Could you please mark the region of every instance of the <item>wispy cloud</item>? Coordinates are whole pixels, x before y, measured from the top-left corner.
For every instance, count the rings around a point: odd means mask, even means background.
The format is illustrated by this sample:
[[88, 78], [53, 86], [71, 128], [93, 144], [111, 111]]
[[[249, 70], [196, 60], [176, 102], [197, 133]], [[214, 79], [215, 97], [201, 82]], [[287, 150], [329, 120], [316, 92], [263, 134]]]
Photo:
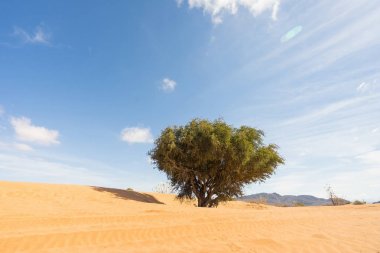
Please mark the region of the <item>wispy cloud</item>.
[[380, 150], [375, 150], [362, 154], [358, 155], [356, 158], [365, 163], [368, 164], [372, 165], [379, 168], [380, 170]]
[[26, 144], [22, 143], [12, 142], [0, 142], [0, 150], [5, 151], [13, 151], [30, 152], [35, 150], [30, 146]]
[[38, 182], [61, 183], [82, 184], [89, 185], [112, 185], [112, 183], [117, 183], [122, 186], [121, 179], [114, 176], [110, 176], [105, 173], [101, 173], [93, 168], [88, 168], [79, 164], [73, 164], [64, 162], [56, 161], [53, 159], [41, 157], [30, 153], [15, 154], [5, 153], [0, 153], [0, 174], [3, 180], [30, 181]]
[[329, 116], [332, 114], [350, 107], [365, 103], [370, 103], [371, 101], [379, 99], [379, 95], [370, 95], [372, 96], [357, 97], [334, 102], [311, 112], [308, 112], [304, 115], [299, 116], [291, 119], [285, 120], [284, 125], [298, 124], [303, 123], [309, 123], [322, 118], [325, 117]]
[[153, 136], [149, 128], [131, 127], [127, 127], [129, 128], [124, 128], [121, 133], [121, 140], [125, 141], [125, 142], [133, 144], [134, 143], [152, 143], [153, 141]]
[[25, 30], [19, 27], [14, 27], [13, 30], [13, 36], [18, 37], [23, 43], [28, 44], [33, 44], [50, 45], [51, 41], [50, 42], [51, 36], [51, 35], [45, 31], [43, 27], [41, 26], [37, 26], [33, 32], [28, 32]]
[[[297, 74], [297, 78], [308, 76], [325, 70], [331, 67], [336, 63], [346, 58], [380, 44], [380, 35], [376, 32], [376, 28], [371, 25], [380, 22], [380, 9], [378, 5], [374, 5], [374, 2], [369, 1], [365, 4], [353, 3], [347, 4], [343, 1], [338, 1], [329, 7], [340, 13], [339, 15], [328, 12], [319, 16], [319, 18], [324, 18], [319, 25], [305, 19], [305, 24], [303, 24], [303, 32], [302, 39], [296, 40], [288, 47], [280, 47], [276, 53], [271, 53], [271, 57], [276, 56], [274, 69], [292, 68]], [[314, 8], [309, 8], [315, 12], [323, 12], [319, 5]], [[288, 53], [292, 57], [285, 57]]]
[[44, 127], [38, 126], [33, 125], [29, 118], [22, 117], [18, 118], [12, 117], [11, 120], [11, 124], [13, 127], [16, 134], [17, 139], [28, 142], [40, 144], [45, 145], [59, 144], [59, 132], [56, 130], [51, 130]]
[[256, 16], [266, 11], [271, 11], [271, 18], [276, 21], [278, 13], [280, 4], [280, 0], [225, 0], [221, 1], [209, 0], [188, 0], [188, 4], [190, 8], [198, 8], [203, 9], [204, 12], [210, 14], [214, 24], [219, 24], [223, 22], [223, 15], [227, 13], [227, 14], [234, 15], [238, 12], [239, 7], [247, 9], [252, 15]]
[[5, 110], [0, 104], [0, 117], [4, 115], [5, 114]]
[[167, 92], [171, 92], [174, 91], [177, 85], [177, 82], [176, 81], [169, 78], [164, 78], [161, 83], [161, 89]]
[[[342, 1], [326, 2], [321, 1], [307, 7], [301, 3], [295, 4], [288, 14], [288, 20], [281, 19], [287, 24], [278, 23], [271, 36], [266, 37], [270, 45], [249, 60], [244, 62], [229, 81], [234, 81], [234, 89], [238, 88], [235, 83], [266, 83], [255, 87], [248, 93], [249, 87], [244, 87], [250, 100], [254, 100], [255, 104], [240, 111], [231, 112], [231, 117], [246, 118], [240, 123], [253, 125], [260, 124], [260, 128], [265, 129], [269, 139], [280, 146], [280, 152], [286, 159], [286, 165], [278, 169], [278, 173], [265, 184], [252, 186], [252, 191], [275, 191], [285, 194], [313, 194], [324, 197], [324, 185], [331, 184], [337, 192], [350, 199], [369, 199], [378, 196], [380, 185], [375, 179], [380, 176], [379, 150], [380, 144], [379, 115], [380, 109], [380, 88], [378, 84], [380, 67], [377, 52], [380, 45], [380, 35], [372, 24], [380, 22], [380, 7], [371, 0], [363, 3]], [[302, 33], [290, 30], [295, 24], [302, 24]], [[253, 38], [249, 44], [261, 43]], [[311, 19], [311, 13], [320, 13]], [[279, 44], [279, 37], [284, 43]]]
[[33, 151], [33, 148], [30, 146], [26, 144], [22, 143], [14, 143], [13, 145], [15, 149], [20, 150], [18, 151], [28, 152]]

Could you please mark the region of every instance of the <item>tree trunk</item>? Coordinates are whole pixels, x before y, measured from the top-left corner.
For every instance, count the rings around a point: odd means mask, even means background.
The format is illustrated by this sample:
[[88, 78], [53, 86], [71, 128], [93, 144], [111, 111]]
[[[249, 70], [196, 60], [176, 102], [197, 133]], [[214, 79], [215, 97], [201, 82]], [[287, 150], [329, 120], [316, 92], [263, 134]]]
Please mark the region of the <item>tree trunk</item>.
[[214, 199], [212, 199], [213, 194], [211, 190], [206, 192], [202, 190], [196, 194], [198, 202], [198, 207], [216, 207], [218, 204], [218, 198]]
[[199, 194], [198, 199], [197, 197], [198, 203], [198, 207], [207, 207], [208, 203], [208, 201], [204, 194]]
[[198, 207], [212, 207], [214, 206], [213, 202], [214, 201], [207, 197], [203, 196], [199, 198], [197, 198], [198, 202]]
[[203, 203], [203, 199], [199, 198], [198, 199], [198, 207], [204, 207], [206, 206], [202, 205]]

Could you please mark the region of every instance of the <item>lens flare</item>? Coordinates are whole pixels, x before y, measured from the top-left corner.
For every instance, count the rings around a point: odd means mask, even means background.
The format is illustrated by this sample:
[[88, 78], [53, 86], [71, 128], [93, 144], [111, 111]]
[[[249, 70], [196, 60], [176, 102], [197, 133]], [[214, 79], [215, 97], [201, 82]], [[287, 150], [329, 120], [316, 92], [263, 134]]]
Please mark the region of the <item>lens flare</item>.
[[288, 31], [286, 34], [281, 37], [281, 42], [286, 42], [292, 39], [296, 36], [302, 31], [303, 27], [299, 25], [300, 26], [297, 26]]

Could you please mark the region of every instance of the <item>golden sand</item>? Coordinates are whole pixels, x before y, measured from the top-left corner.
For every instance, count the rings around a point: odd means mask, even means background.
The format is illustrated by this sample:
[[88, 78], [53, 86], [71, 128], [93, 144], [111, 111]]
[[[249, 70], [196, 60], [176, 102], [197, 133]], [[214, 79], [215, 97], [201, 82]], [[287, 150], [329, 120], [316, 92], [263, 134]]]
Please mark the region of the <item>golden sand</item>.
[[216, 208], [195, 208], [191, 202], [181, 203], [174, 199], [174, 195], [151, 193], [144, 193], [86, 186], [4, 182], [0, 182], [0, 253], [19, 252], [66, 252], [70, 253], [99, 252], [208, 252], [308, 252], [312, 253], [325, 252], [380, 252], [380, 205], [375, 205], [328, 207], [296, 207], [286, 208], [258, 205], [235, 201]]

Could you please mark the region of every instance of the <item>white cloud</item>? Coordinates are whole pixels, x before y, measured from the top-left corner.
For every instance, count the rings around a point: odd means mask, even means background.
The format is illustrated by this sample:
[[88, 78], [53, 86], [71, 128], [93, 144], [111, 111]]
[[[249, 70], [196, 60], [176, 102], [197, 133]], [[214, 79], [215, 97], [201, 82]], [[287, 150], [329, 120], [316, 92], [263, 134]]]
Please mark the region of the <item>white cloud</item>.
[[46, 33], [41, 26], [37, 26], [34, 32], [30, 33], [29, 33], [23, 29], [18, 27], [14, 27], [13, 35], [19, 37], [24, 43], [31, 44], [42, 44], [49, 45], [50, 43], [50, 34]]
[[20, 150], [18, 151], [28, 152], [33, 151], [33, 148], [26, 144], [22, 143], [14, 143], [13, 145], [15, 149]]
[[165, 78], [162, 80], [161, 89], [165, 91], [170, 92], [174, 91], [174, 88], [175, 90], [177, 84], [176, 81], [173, 80], [169, 78]]
[[32, 125], [32, 123], [30, 119], [23, 117], [17, 118], [11, 117], [11, 123], [15, 131], [16, 135], [18, 139], [24, 141], [31, 142], [44, 145], [59, 144], [58, 138], [60, 133], [56, 130], [50, 130], [44, 127], [36, 126]]
[[153, 137], [151, 132], [149, 128], [130, 127], [128, 128], [124, 128], [121, 133], [121, 139], [126, 142], [131, 143], [152, 143], [153, 141]]
[[0, 105], [0, 116], [4, 115], [5, 113], [5, 112], [4, 108]]
[[278, 0], [273, 6], [271, 18], [275, 21], [277, 20], [278, 13], [279, 9], [280, 3]]
[[277, 15], [279, 10], [280, 0], [188, 0], [189, 8], [201, 8], [205, 12], [211, 15], [213, 24], [219, 24], [223, 22], [222, 17], [224, 13], [228, 13], [234, 16], [238, 11], [239, 7], [246, 8], [255, 16], [259, 15], [266, 11], [271, 11], [271, 16], [273, 20], [277, 20]]

